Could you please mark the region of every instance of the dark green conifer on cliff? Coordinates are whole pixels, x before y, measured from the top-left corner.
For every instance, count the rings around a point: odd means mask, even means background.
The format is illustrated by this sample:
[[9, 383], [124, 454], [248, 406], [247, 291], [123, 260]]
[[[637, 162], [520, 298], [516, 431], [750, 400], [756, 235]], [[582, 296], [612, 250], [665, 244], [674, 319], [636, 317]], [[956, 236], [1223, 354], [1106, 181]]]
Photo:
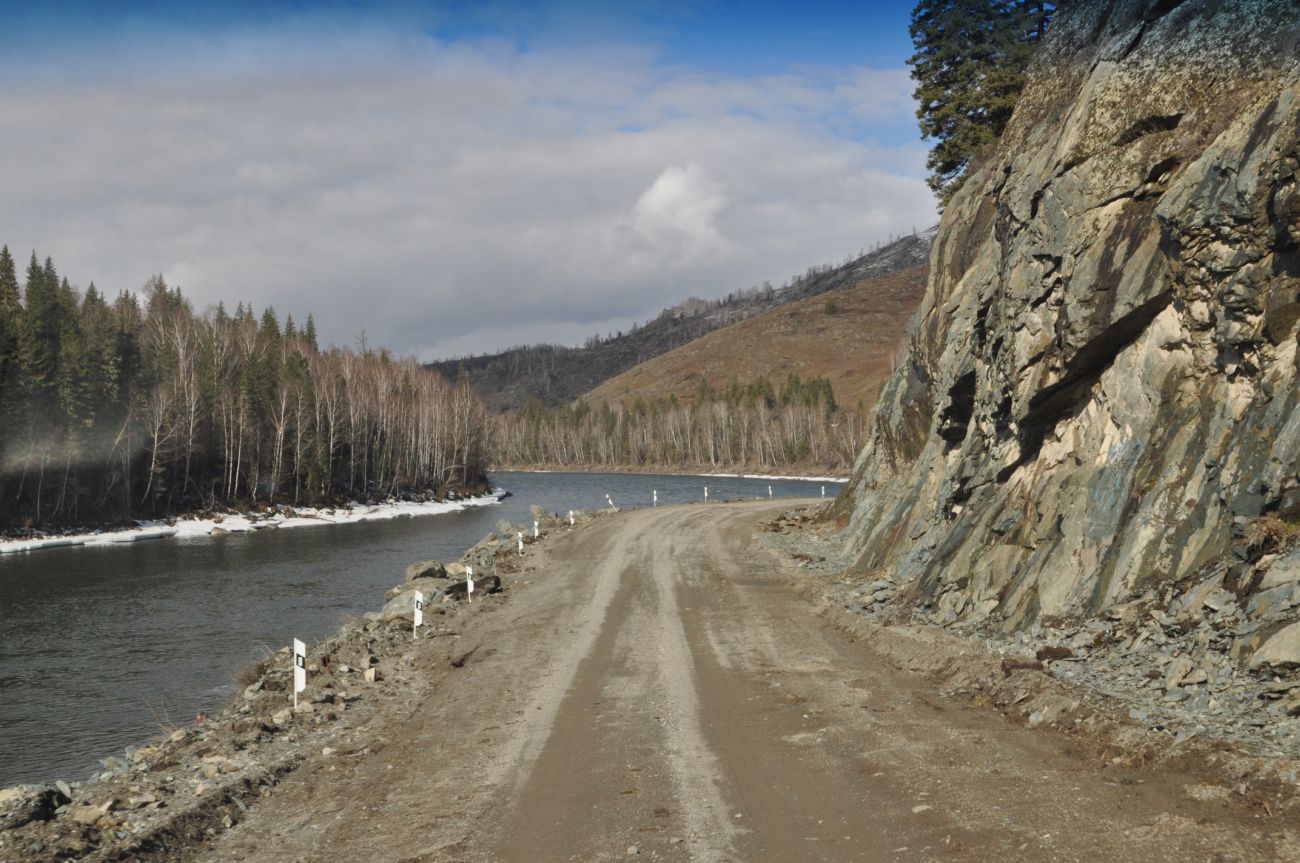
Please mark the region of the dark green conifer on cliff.
[[919, 104], [917, 114], [923, 136], [934, 143], [927, 161], [928, 183], [945, 204], [963, 183], [974, 158], [1001, 135], [1011, 115], [1024, 83], [1024, 73], [1056, 7], [1042, 0], [921, 0], [913, 10], [910, 31], [917, 52], [908, 61], [917, 85], [914, 95]]

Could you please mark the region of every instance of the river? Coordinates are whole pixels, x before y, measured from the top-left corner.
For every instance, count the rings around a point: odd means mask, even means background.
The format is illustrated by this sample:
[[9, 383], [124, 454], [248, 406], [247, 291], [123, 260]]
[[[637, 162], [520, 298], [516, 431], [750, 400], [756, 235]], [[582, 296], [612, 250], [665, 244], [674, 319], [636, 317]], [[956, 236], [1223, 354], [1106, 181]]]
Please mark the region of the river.
[[401, 582], [407, 564], [427, 558], [455, 559], [503, 520], [530, 523], [529, 506], [538, 503], [553, 511], [603, 508], [608, 493], [619, 507], [649, 506], [655, 489], [661, 504], [700, 501], [706, 484], [711, 500], [767, 496], [769, 484], [775, 496], [835, 496], [839, 483], [661, 475], [552, 473], [497, 473], [492, 482], [513, 494], [497, 505], [432, 516], [118, 545], [58, 548], [0, 557], [0, 785], [85, 778], [99, 768], [99, 758], [116, 755], [170, 728], [192, 723], [197, 712], [219, 708], [233, 696], [238, 669], [298, 637], [310, 643], [334, 633], [347, 618], [381, 607], [386, 589]]

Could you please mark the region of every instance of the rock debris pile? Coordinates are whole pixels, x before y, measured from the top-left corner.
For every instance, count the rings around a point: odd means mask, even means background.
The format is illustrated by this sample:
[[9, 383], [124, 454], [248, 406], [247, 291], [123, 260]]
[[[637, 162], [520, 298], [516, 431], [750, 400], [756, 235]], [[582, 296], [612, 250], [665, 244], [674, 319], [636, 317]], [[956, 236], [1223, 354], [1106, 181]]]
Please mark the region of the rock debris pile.
[[[1093, 617], [1041, 617], [1019, 631], [972, 620], [889, 577], [855, 578], [834, 541], [817, 535], [812, 514], [791, 513], [768, 526], [768, 540], [817, 576], [815, 590], [831, 608], [848, 613], [875, 631], [906, 633], [937, 629], [957, 638], [951, 652], [987, 657], [982, 673], [956, 673], [948, 666], [950, 694], [987, 697], [1010, 716], [1028, 724], [1090, 732], [1112, 756], [1135, 763], [1195, 749], [1225, 775], [1224, 799], [1269, 800], [1274, 810], [1300, 808], [1300, 625], [1294, 621], [1300, 604], [1300, 543], [1265, 552], [1242, 541], [1231, 560], [1175, 584], [1150, 589]], [[942, 650], [936, 650], [935, 667], [943, 666]]]

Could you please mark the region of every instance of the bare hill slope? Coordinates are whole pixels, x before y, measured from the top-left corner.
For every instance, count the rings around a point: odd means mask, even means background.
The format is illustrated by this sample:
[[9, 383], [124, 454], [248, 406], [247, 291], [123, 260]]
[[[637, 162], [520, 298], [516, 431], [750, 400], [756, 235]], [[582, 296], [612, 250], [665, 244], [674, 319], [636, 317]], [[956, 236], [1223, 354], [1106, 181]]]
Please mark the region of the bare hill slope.
[[684, 399], [696, 392], [703, 380], [718, 388], [737, 378], [745, 383], [762, 374], [777, 383], [792, 372], [804, 378], [825, 377], [831, 381], [836, 399], [841, 405], [872, 407], [891, 369], [891, 360], [899, 347], [908, 321], [924, 294], [928, 266], [916, 266], [898, 273], [872, 278], [798, 301], [714, 331], [641, 364], [601, 384], [588, 394], [594, 400], [629, 401], [639, 397], [649, 399], [674, 395]]

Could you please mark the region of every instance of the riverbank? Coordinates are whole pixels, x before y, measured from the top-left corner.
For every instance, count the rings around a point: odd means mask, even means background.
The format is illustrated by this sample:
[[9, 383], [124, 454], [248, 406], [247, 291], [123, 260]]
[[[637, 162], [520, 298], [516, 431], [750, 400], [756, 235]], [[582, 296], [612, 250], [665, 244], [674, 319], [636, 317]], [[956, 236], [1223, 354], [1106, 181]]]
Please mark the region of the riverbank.
[[[104, 769], [86, 781], [0, 788], [0, 863], [37, 863], [60, 860], [173, 859], [176, 848], [232, 826], [255, 799], [314, 756], [339, 765], [370, 754], [383, 744], [372, 735], [372, 723], [381, 723], [429, 684], [417, 675], [434, 654], [449, 669], [463, 668], [474, 650], [458, 647], [461, 629], [478, 616], [501, 606], [504, 590], [522, 567], [515, 534], [526, 529], [522, 524], [509, 534], [490, 534], [466, 551], [457, 563], [421, 562], [408, 567], [406, 579], [387, 592], [382, 610], [369, 612], [345, 623], [336, 634], [308, 647], [305, 663], [308, 684], [293, 707], [293, 661], [287, 646], [241, 672], [241, 688], [233, 703], [222, 711], [163, 729], [158, 739], [101, 760]], [[534, 516], [544, 523], [543, 539], [553, 530], [568, 530], [567, 522], [539, 511]], [[418, 588], [424, 596], [424, 626], [413, 631], [414, 593]], [[475, 592], [467, 602], [465, 566], [474, 566]], [[575, 522], [583, 524], [600, 514], [575, 513]], [[524, 542], [531, 547], [540, 542], [529, 533]]]
[[137, 522], [135, 527], [112, 530], [73, 531], [22, 538], [0, 538], [0, 555], [72, 546], [120, 544], [167, 538], [187, 539], [225, 533], [241, 533], [260, 530], [347, 524], [457, 512], [471, 507], [492, 505], [499, 502], [502, 492], [469, 497], [450, 497], [446, 500], [391, 500], [376, 504], [354, 504], [342, 507], [320, 508], [279, 506], [264, 512], [248, 512], [198, 516], [183, 516], [172, 519]]

